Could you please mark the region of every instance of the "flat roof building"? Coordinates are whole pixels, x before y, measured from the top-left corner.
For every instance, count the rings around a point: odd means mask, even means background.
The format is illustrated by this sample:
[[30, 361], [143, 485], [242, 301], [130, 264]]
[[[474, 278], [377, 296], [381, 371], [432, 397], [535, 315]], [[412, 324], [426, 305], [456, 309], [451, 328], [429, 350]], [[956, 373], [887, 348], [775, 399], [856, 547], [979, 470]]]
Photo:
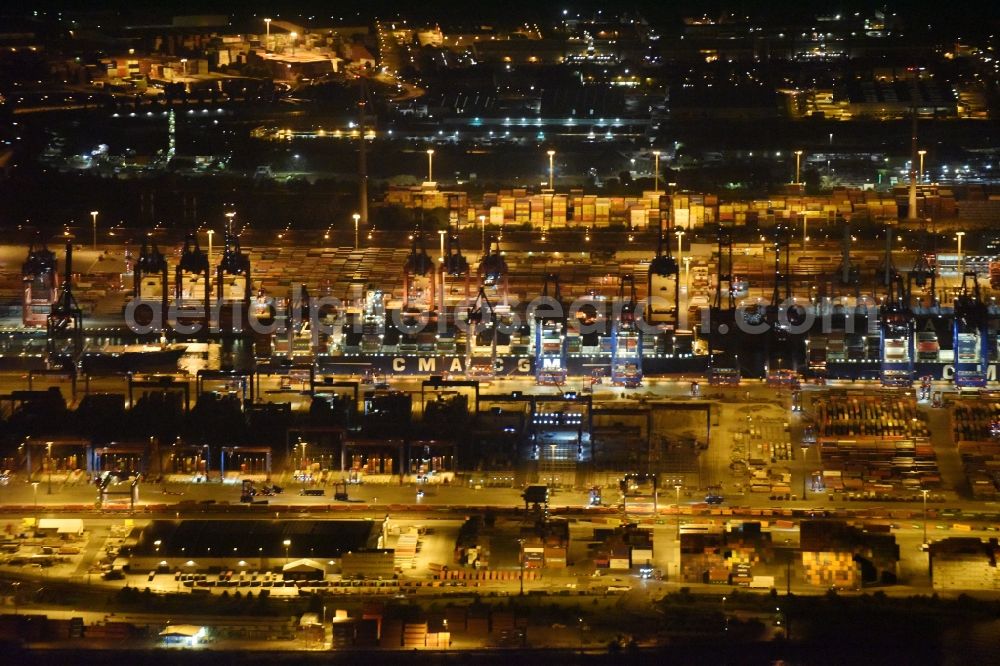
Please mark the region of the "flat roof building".
[[1000, 558], [1000, 546], [997, 539], [991, 539], [984, 541], [977, 537], [952, 537], [931, 543], [930, 552], [931, 577], [934, 590], [956, 590], [995, 591], [1000, 589], [1000, 567], [996, 566]]
[[133, 571], [166, 570], [194, 572], [215, 569], [246, 570], [266, 570], [279, 569], [296, 560], [308, 560], [322, 562], [335, 569], [345, 553], [381, 549], [383, 544], [384, 524], [376, 520], [153, 520], [142, 532], [130, 555], [130, 567]]

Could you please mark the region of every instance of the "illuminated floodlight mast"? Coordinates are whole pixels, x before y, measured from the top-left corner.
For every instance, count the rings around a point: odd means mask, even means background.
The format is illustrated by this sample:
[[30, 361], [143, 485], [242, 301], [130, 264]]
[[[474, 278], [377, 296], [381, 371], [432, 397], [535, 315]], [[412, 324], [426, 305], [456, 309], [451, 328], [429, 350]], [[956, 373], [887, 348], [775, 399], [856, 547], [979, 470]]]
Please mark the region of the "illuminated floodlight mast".
[[659, 184], [659, 163], [661, 151], [655, 149], [652, 153], [654, 157], [654, 192], [659, 192], [658, 182]]

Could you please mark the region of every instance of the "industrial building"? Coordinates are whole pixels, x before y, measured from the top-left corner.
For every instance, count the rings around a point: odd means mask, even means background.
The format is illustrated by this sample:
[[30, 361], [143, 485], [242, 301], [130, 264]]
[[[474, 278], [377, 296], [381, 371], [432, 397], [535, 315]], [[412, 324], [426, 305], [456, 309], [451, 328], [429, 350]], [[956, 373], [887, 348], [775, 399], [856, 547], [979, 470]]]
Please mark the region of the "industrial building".
[[648, 566], [653, 560], [653, 537], [652, 530], [640, 527], [636, 524], [632, 523], [611, 529], [607, 528], [594, 530], [594, 545], [591, 550], [596, 569], [627, 570], [636, 567]]
[[742, 523], [731, 530], [710, 532], [706, 531], [681, 532], [680, 558], [681, 578], [684, 582], [710, 583], [741, 583], [771, 566], [775, 561], [771, 531], [762, 531], [760, 522]]
[[976, 537], [953, 537], [934, 542], [930, 546], [930, 566], [933, 590], [955, 590], [1000, 591], [1000, 569], [997, 564], [1000, 553], [1000, 546], [995, 538], [984, 541]]
[[866, 583], [892, 583], [896, 580], [899, 557], [899, 549], [894, 536], [887, 531], [871, 531], [839, 521], [805, 520], [800, 525], [800, 541], [801, 559], [805, 583], [826, 588], [855, 589]]
[[367, 520], [247, 520], [237, 521], [215, 520], [153, 520], [143, 529], [128, 559], [131, 571], [178, 571], [187, 573], [228, 570], [237, 571], [259, 571], [280, 570], [298, 574], [308, 573], [320, 576], [340, 572], [345, 556], [351, 553], [354, 569], [370, 568], [356, 556], [370, 551], [375, 559], [383, 560], [385, 526], [383, 522]]

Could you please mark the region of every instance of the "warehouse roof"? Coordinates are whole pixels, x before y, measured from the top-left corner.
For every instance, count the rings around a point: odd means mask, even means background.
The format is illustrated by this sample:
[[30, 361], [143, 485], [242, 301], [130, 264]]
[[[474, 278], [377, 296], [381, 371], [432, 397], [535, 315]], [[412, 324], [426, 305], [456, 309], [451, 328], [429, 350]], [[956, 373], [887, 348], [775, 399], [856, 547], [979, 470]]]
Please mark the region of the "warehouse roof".
[[42, 518], [39, 522], [38, 526], [40, 530], [55, 530], [59, 534], [82, 534], [84, 530], [83, 519], [78, 519], [66, 518], [62, 519]]
[[285, 572], [299, 572], [320, 571], [325, 572], [326, 568], [324, 564], [315, 560], [307, 558], [301, 558], [285, 564], [281, 569]]
[[[345, 552], [378, 547], [381, 526], [378, 522], [366, 520], [318, 520], [296, 521], [258, 520], [153, 520], [143, 531], [133, 551], [133, 556], [186, 557], [288, 557], [293, 558], [314, 557], [322, 559], [339, 557]], [[289, 542], [286, 553], [285, 541]]]
[[170, 625], [160, 632], [159, 636], [169, 636], [194, 637], [204, 634], [204, 627], [193, 625]]

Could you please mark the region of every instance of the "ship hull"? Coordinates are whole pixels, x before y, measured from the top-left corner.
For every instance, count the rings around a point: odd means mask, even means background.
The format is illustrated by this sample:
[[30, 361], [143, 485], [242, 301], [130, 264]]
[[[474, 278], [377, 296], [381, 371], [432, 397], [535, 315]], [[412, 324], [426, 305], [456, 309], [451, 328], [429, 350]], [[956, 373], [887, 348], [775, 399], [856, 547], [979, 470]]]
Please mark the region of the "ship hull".
[[[318, 372], [342, 375], [363, 374], [367, 372], [376, 372], [386, 375], [417, 376], [422, 375], [460, 375], [466, 372], [466, 357], [457, 355], [411, 354], [389, 354], [326, 355], [315, 357]], [[665, 357], [651, 357], [643, 359], [643, 375], [648, 376], [697, 373], [702, 374], [706, 371], [708, 360], [706, 356], [692, 356], [683, 358]], [[611, 355], [572, 355], [567, 358], [567, 368], [569, 376], [592, 376], [597, 372], [610, 377]], [[526, 377], [535, 375], [535, 360], [533, 356], [513, 355], [498, 355], [495, 376]]]
[[179, 360], [184, 353], [185, 349], [168, 349], [152, 351], [113, 353], [84, 353], [80, 360], [80, 365], [83, 372], [87, 374], [96, 374], [112, 372], [151, 371], [176, 371]]
[[[822, 376], [828, 379], [845, 380], [879, 380], [881, 376], [882, 364], [876, 361], [861, 361], [857, 362], [827, 362], [825, 372], [819, 372], [810, 371], [807, 375], [816, 376]], [[914, 364], [913, 380], [918, 381], [924, 377], [929, 377], [933, 380], [953, 381], [955, 377], [955, 364], [948, 362], [918, 362]], [[986, 381], [991, 382], [996, 382], [1000, 376], [1000, 364], [992, 363], [987, 366]]]

